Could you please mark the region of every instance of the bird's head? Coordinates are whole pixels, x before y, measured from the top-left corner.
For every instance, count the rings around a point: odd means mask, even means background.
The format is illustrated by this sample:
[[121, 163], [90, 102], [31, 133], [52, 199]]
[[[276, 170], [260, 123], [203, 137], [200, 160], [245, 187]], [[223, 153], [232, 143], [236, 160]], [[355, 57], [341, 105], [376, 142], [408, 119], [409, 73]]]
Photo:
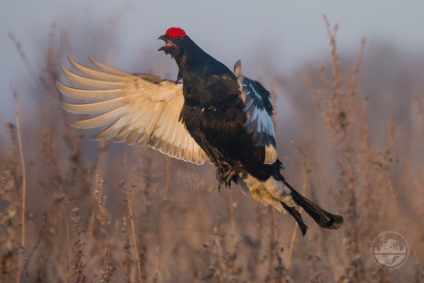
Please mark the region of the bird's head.
[[188, 37], [183, 29], [176, 27], [172, 27], [168, 29], [167, 29], [165, 33], [165, 34], [160, 36], [159, 39], [165, 41], [165, 46], [162, 47], [157, 50], [160, 51], [164, 51], [166, 55], [167, 54], [171, 54], [170, 55], [175, 58], [180, 56], [183, 51], [183, 48], [185, 41]]

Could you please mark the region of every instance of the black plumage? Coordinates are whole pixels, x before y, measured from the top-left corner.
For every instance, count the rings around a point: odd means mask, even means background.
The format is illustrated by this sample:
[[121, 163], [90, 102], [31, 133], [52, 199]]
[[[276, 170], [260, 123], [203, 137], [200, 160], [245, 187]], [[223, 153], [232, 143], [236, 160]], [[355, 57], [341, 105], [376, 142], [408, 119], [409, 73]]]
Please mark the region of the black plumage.
[[[222, 175], [222, 180], [230, 170], [232, 180], [237, 183], [243, 178], [244, 174], [249, 174], [260, 181], [264, 181], [272, 177], [282, 183], [291, 191], [291, 195], [295, 203], [303, 207], [322, 228], [337, 228], [343, 221], [342, 217], [331, 214], [323, 210], [296, 192], [285, 180], [280, 171], [282, 165], [278, 158], [273, 164], [264, 164], [265, 144], [275, 145], [274, 135], [261, 135], [254, 129], [245, 126], [249, 118], [244, 110], [247, 104], [254, 104], [255, 108], [266, 112], [267, 116], [272, 116], [272, 109], [269, 92], [258, 82], [244, 77], [241, 82], [247, 92], [253, 94], [242, 101], [243, 93], [236, 76], [223, 64], [206, 53], [198, 46], [182, 31], [177, 28], [172, 28], [159, 38], [168, 43], [160, 49], [174, 58], [179, 68], [179, 76], [183, 81], [185, 102], [180, 117], [189, 132], [218, 168], [217, 176]], [[282, 202], [283, 206], [296, 220], [299, 224], [304, 235], [307, 228], [300, 215], [294, 207]], [[174, 36], [175, 31], [182, 34]]]
[[273, 109], [270, 100], [270, 94], [261, 84], [242, 75], [240, 61], [235, 64], [234, 72], [205, 52], [180, 28], [170, 28], [159, 39], [164, 40], [165, 45], [159, 49], [172, 56], [175, 60], [179, 69], [177, 82], [173, 82], [150, 75], [142, 74], [129, 74], [92, 60], [95, 69], [83, 66], [70, 59], [70, 63], [81, 75], [62, 67], [63, 72], [69, 80], [86, 88], [74, 88], [58, 82], [58, 87], [61, 92], [70, 97], [94, 102], [80, 104], [63, 102], [62, 107], [71, 113], [100, 115], [71, 123], [78, 128], [92, 128], [108, 126], [95, 136], [99, 139], [111, 138], [119, 142], [136, 143], [149, 146], [170, 156], [198, 164], [208, 160], [216, 166], [216, 175], [220, 185], [228, 187], [233, 183], [238, 184], [243, 191], [255, 199], [280, 211], [288, 211], [298, 223], [303, 234], [308, 230], [296, 208], [300, 205], [322, 228], [337, 229], [343, 224], [343, 217], [329, 213], [298, 193], [285, 179], [281, 173], [282, 163], [278, 160], [272, 118]]

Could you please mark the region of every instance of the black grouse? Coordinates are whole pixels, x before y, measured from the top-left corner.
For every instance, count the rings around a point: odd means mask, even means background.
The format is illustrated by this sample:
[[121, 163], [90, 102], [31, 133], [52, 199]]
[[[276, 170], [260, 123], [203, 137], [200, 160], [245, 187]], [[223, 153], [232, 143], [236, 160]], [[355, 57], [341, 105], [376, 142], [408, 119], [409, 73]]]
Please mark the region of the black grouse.
[[237, 184], [247, 194], [266, 205], [271, 205], [279, 211], [288, 211], [298, 223], [304, 236], [307, 229], [296, 207], [301, 206], [322, 228], [337, 229], [343, 224], [343, 217], [331, 214], [298, 193], [285, 179], [281, 173], [282, 165], [277, 155], [272, 116], [273, 109], [270, 100], [270, 94], [261, 84], [242, 75], [240, 60], [235, 64], [234, 72], [202, 50], [181, 28], [171, 27], [159, 38], [166, 43], [159, 50], [174, 57], [179, 69], [178, 78], [175, 82], [147, 74], [131, 74], [92, 60], [93, 68], [81, 65], [69, 58], [70, 64], [78, 72], [73, 72], [62, 66], [62, 72], [70, 81], [80, 86], [76, 88], [57, 82], [58, 89], [67, 96], [76, 99], [90, 101], [86, 103], [72, 103], [62, 102], [62, 107], [69, 112], [79, 114], [97, 114], [91, 118], [70, 122], [74, 127], [85, 129], [107, 126], [93, 138], [100, 139], [112, 139], [117, 142], [146, 145], [172, 157], [201, 165], [207, 160], [216, 166], [216, 176], [219, 182], [218, 189], [223, 185], [230, 188], [232, 182]]

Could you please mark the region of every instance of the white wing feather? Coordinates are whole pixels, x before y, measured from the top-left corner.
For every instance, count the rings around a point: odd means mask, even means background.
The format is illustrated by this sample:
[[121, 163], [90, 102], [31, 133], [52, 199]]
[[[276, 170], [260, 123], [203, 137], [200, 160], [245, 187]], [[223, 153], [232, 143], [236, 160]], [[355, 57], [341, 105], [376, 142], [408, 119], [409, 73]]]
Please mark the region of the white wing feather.
[[[253, 137], [255, 145], [265, 147], [265, 153], [264, 164], [273, 164], [278, 159], [276, 148], [274, 127], [271, 114], [265, 109], [263, 104], [270, 102], [264, 100], [269, 98], [267, 97], [268, 93], [262, 86], [258, 89], [255, 88], [260, 84], [243, 76], [241, 72], [241, 62], [239, 59], [234, 66], [234, 72], [237, 77], [237, 79], [241, 92], [241, 97], [245, 105], [244, 111], [247, 117], [247, 121], [244, 125], [248, 133], [253, 133]], [[257, 105], [255, 102], [261, 102], [262, 106]]]
[[62, 102], [62, 107], [70, 113], [81, 114], [98, 115], [89, 118], [70, 122], [73, 127], [84, 129], [106, 127], [93, 138], [100, 139], [112, 139], [117, 142], [146, 145], [172, 157], [197, 164], [203, 164], [207, 158], [205, 153], [190, 135], [183, 124], [179, 120], [179, 115], [183, 106], [184, 100], [182, 88], [182, 84], [169, 81], [150, 75], [143, 75], [129, 74], [91, 59], [91, 63], [97, 68], [86, 67], [69, 58], [70, 65], [79, 73], [73, 72], [62, 66], [62, 73], [67, 77], [69, 81], [77, 85], [77, 87], [68, 86], [58, 81], [57, 86], [60, 92], [73, 99], [83, 100], [85, 103], [76, 103]]

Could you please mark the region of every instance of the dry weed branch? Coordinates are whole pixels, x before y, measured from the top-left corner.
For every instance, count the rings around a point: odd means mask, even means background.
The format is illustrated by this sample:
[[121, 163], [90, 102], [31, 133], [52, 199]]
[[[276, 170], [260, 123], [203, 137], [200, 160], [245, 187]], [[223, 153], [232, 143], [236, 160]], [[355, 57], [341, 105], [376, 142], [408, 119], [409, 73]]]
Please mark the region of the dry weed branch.
[[12, 91], [14, 99], [15, 105], [15, 115], [16, 123], [17, 137], [19, 152], [20, 160], [22, 171], [21, 196], [21, 241], [19, 251], [18, 268], [17, 273], [16, 282], [20, 282], [22, 275], [22, 271], [24, 258], [26, 239], [26, 191], [27, 187], [26, 180], [26, 167], [24, 154], [23, 150], [23, 146], [21, 130], [21, 126], [19, 110], [16, 91], [12, 87]]

